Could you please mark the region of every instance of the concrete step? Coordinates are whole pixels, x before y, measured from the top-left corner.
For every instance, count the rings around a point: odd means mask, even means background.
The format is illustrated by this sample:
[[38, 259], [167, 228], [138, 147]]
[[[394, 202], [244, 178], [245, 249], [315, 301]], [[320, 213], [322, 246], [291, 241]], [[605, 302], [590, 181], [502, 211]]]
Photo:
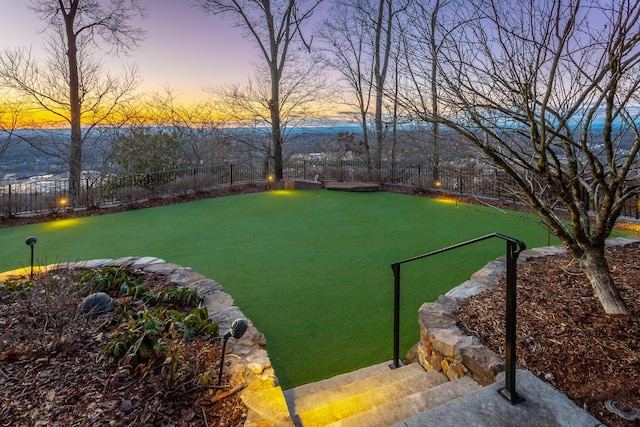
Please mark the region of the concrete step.
[[456, 399], [483, 388], [470, 377], [464, 377], [456, 381], [447, 382], [417, 393], [411, 394], [405, 397], [338, 421], [327, 425], [330, 427], [386, 427], [395, 424], [442, 404]]
[[[433, 371], [427, 372], [418, 364], [412, 364], [393, 370], [380, 365], [341, 378], [326, 380], [302, 389], [286, 390], [285, 397], [293, 420], [296, 425], [307, 427], [318, 426], [325, 426], [352, 416], [386, 405], [390, 402], [404, 398], [409, 395], [417, 394], [435, 386], [448, 382], [447, 378], [440, 373]], [[402, 419], [417, 413], [415, 411]]]

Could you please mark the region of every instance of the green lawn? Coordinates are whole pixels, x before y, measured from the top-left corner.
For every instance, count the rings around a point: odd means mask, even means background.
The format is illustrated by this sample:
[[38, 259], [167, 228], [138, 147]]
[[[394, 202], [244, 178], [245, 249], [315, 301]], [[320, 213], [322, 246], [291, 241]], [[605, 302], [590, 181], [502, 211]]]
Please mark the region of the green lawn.
[[[0, 230], [0, 272], [26, 266], [29, 262], [29, 248], [25, 243], [26, 236], [35, 235], [38, 239], [35, 249], [37, 263], [43, 264], [99, 258], [116, 258], [126, 256], [155, 256], [193, 269], [219, 282], [235, 299], [236, 303], [267, 337], [269, 354], [283, 386], [288, 387], [320, 379], [392, 358], [393, 296], [393, 278], [390, 265], [396, 261], [494, 232], [499, 232], [522, 240], [530, 247], [547, 245], [548, 234], [535, 217], [516, 212], [504, 212], [491, 208], [388, 193], [349, 193], [330, 191], [274, 191], [212, 199], [157, 208], [10, 228]], [[417, 310], [424, 301], [429, 301], [466, 280], [476, 270], [505, 252], [505, 241], [491, 240], [402, 266], [402, 354], [418, 340]]]

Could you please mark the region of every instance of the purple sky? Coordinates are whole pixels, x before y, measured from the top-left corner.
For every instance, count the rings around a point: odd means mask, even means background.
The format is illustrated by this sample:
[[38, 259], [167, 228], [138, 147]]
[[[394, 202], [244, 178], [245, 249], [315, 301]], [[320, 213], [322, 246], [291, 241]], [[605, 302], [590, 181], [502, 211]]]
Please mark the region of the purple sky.
[[[123, 64], [136, 63], [142, 79], [141, 91], [162, 90], [167, 87], [171, 88], [185, 100], [191, 100], [203, 96], [203, 87], [235, 82], [243, 84], [251, 74], [251, 64], [260, 60], [258, 52], [249, 41], [242, 38], [242, 30], [231, 25], [230, 19], [219, 16], [205, 15], [199, 10], [192, 7], [184, 0], [140, 0], [147, 10], [147, 17], [139, 23], [148, 33], [140, 48], [131, 52], [130, 56], [116, 58], [105, 56], [103, 60], [106, 69], [117, 71], [122, 70]], [[0, 49], [30, 46], [38, 57], [42, 57], [40, 49], [46, 37], [38, 32], [43, 28], [43, 24], [32, 11], [27, 8], [27, 1], [4, 1], [0, 13]]]

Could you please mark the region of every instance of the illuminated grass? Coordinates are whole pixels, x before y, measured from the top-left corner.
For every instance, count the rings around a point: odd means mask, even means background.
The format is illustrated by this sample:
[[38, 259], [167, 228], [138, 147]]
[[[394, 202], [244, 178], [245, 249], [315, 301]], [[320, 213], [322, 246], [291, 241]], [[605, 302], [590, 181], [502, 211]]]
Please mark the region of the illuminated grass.
[[[31, 234], [39, 238], [34, 250], [39, 264], [100, 258], [117, 258], [125, 256], [155, 256], [193, 269], [219, 282], [267, 338], [267, 349], [283, 386], [288, 387], [320, 379], [392, 358], [393, 278], [390, 265], [396, 261], [494, 232], [499, 232], [525, 241], [528, 247], [547, 245], [547, 232], [533, 216], [447, 201], [384, 193], [349, 193], [311, 190], [307, 191], [277, 191], [219, 198], [156, 208], [10, 228], [0, 230], [0, 271], [28, 266], [30, 253], [24, 239]], [[471, 274], [489, 261], [504, 254], [505, 242], [494, 239], [402, 267], [402, 354], [418, 340], [417, 311], [421, 305], [468, 279]]]

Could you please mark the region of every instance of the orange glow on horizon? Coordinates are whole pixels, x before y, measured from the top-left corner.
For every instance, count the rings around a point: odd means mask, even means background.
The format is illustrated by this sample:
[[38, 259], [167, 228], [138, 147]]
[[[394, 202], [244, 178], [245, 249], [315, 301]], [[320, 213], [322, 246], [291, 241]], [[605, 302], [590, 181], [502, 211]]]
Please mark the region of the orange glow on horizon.
[[[245, 127], [262, 126], [268, 122], [269, 112], [265, 110], [257, 114], [246, 111], [231, 111], [224, 101], [214, 98], [211, 94], [204, 92], [186, 94], [142, 92], [133, 95], [133, 103], [116, 108], [111, 114], [106, 114], [106, 110], [92, 111], [85, 111], [81, 120], [82, 126], [99, 125], [171, 125], [177, 122], [186, 123], [194, 127], [215, 125], [221, 127]], [[13, 93], [4, 92], [0, 101], [0, 124], [8, 129], [70, 128], [70, 110], [63, 108], [55, 108], [51, 112], [33, 102]], [[344, 106], [319, 103], [313, 106], [307, 105], [300, 117], [291, 117], [296, 120], [302, 117], [306, 120], [344, 120], [343, 112]], [[102, 119], [108, 115], [107, 121]], [[292, 116], [297, 115], [292, 111]]]

